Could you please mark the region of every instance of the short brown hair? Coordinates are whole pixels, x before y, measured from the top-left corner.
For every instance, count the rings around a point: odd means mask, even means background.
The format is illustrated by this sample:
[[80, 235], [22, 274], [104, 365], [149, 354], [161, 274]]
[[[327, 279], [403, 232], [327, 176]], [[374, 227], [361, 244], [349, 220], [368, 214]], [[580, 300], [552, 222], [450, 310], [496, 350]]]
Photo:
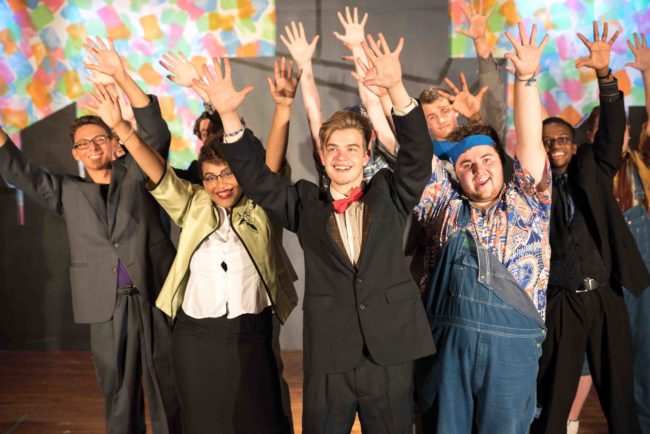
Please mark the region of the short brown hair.
[[440, 93], [440, 87], [431, 86], [424, 89], [419, 96], [420, 104], [427, 104], [432, 103], [444, 97]]
[[[223, 125], [220, 117], [217, 112], [212, 116], [205, 110], [195, 121], [193, 129], [193, 133], [197, 138], [201, 139], [200, 129], [200, 125], [203, 120], [207, 119], [210, 121], [208, 125], [208, 135], [217, 135], [219, 136], [223, 134]], [[213, 121], [213, 119], [218, 122], [216, 125]]]
[[74, 145], [74, 137], [77, 130], [83, 126], [88, 125], [96, 125], [104, 129], [107, 135], [111, 138], [114, 136], [110, 128], [104, 122], [100, 117], [92, 115], [86, 115], [78, 118], [70, 125], [70, 134], [71, 140]]
[[364, 140], [364, 147], [367, 149], [369, 143], [372, 135], [372, 126], [369, 120], [361, 114], [344, 110], [339, 110], [323, 123], [319, 131], [319, 137], [321, 144], [321, 148], [323, 148], [330, 138], [333, 133], [338, 130], [349, 129], [355, 129], [361, 132]]

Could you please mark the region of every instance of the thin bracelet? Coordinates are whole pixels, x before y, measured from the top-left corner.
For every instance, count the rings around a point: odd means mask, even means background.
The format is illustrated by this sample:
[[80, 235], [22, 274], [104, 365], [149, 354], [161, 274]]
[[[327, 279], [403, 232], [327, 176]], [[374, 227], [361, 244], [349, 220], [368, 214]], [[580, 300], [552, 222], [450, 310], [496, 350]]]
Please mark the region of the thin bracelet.
[[125, 146], [125, 143], [131, 138], [135, 131], [132, 127], [126, 139], [122, 140], [119, 139], [119, 135], [118, 138], [118, 143], [121, 145]]
[[526, 83], [525, 86], [530, 86], [537, 81], [536, 75], [537, 73], [536, 71], [530, 78], [526, 79], [522, 79], [518, 77], [515, 75], [516, 82], [517, 81], [524, 82]]

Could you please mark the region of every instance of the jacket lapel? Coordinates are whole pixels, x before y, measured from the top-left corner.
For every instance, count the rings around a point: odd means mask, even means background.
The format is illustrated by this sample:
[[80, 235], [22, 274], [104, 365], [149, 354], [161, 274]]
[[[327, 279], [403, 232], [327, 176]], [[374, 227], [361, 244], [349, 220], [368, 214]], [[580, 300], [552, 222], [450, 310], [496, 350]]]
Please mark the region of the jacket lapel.
[[107, 228], [107, 216], [106, 203], [102, 196], [99, 185], [92, 182], [81, 182], [75, 183], [92, 208], [102, 226]]
[[111, 174], [111, 181], [109, 187], [106, 209], [107, 219], [107, 226], [111, 234], [114, 231], [117, 218], [117, 214], [118, 206], [123, 179], [126, 174], [124, 166], [119, 159], [113, 164]]

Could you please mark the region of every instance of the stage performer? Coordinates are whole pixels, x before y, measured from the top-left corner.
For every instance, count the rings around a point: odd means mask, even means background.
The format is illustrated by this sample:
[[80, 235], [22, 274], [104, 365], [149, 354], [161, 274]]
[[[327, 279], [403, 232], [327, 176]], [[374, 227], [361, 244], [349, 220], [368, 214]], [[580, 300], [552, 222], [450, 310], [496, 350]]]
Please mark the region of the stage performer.
[[[434, 258], [428, 263], [435, 264], [424, 299], [438, 353], [416, 363], [416, 382], [425, 433], [468, 434], [472, 432], [526, 434], [536, 410], [535, 395], [537, 366], [545, 333], [544, 318], [546, 288], [550, 262], [549, 227], [551, 200], [551, 173], [541, 140], [541, 105], [535, 80], [539, 61], [548, 36], [537, 47], [535, 25], [529, 39], [521, 22], [518, 39], [506, 33], [515, 51], [504, 56], [512, 61], [515, 71], [514, 115], [517, 138], [513, 179], [504, 184], [503, 165], [492, 128], [473, 122], [459, 128], [448, 137], [449, 141], [440, 143], [433, 173], [415, 213], [435, 242]], [[395, 118], [398, 137], [409, 138], [400, 142], [404, 148], [415, 142], [430, 142], [426, 124], [419, 106], [406, 116]], [[459, 181], [453, 181], [440, 159], [450, 160]]]
[[[94, 95], [102, 118], [124, 141], [126, 148], [149, 178], [151, 193], [182, 230], [177, 255], [156, 304], [162, 310], [175, 320], [172, 340], [173, 370], [180, 397], [183, 432], [187, 434], [218, 433], [253, 433], [286, 434], [291, 427], [283, 411], [278, 374], [272, 347], [272, 314], [284, 322], [297, 303], [293, 280], [282, 245], [282, 228], [270, 221], [264, 210], [245, 195], [220, 151], [221, 143], [217, 137], [208, 138], [199, 155], [203, 187], [180, 179], [158, 154], [135, 135], [129, 139], [129, 128], [120, 115], [118, 101], [98, 85]], [[269, 83], [279, 116], [275, 117], [265, 161], [275, 172], [287, 171], [284, 161], [290, 112], [299, 78], [292, 75], [293, 62], [287, 68], [283, 58], [281, 68], [275, 63], [275, 80]], [[230, 103], [239, 105], [251, 87], [231, 97]], [[263, 154], [262, 146], [257, 142], [256, 152]]]
[[[153, 433], [180, 433], [179, 406], [171, 369], [170, 328], [164, 314], [153, 306], [173, 259], [175, 251], [161, 220], [161, 210], [145, 188], [145, 176], [137, 167], [131, 156], [125, 155], [113, 161], [113, 150], [118, 141], [108, 126], [97, 116], [83, 116], [71, 124], [72, 155], [85, 169], [86, 177], [50, 173], [30, 163], [6, 135], [0, 129], [0, 175], [25, 193], [65, 218], [70, 247], [70, 278], [75, 322], [90, 324], [91, 353], [105, 401], [106, 432], [110, 434], [140, 434], [145, 432], [143, 381]], [[156, 97], [146, 95], [126, 72], [117, 53], [115, 80], [128, 96], [141, 132], [147, 131], [147, 119], [161, 112]], [[157, 151], [166, 156], [171, 141], [169, 136], [156, 139]], [[88, 40], [86, 44], [95, 45], [104, 42]], [[156, 135], [156, 130], [147, 134]]]
[[[422, 142], [399, 150], [395, 172], [383, 168], [367, 183], [363, 183], [363, 167], [370, 157], [369, 146], [371, 126], [365, 117], [353, 112], [339, 111], [324, 122], [319, 132], [321, 161], [331, 182], [327, 192], [304, 179], [291, 186], [267, 168], [258, 152], [253, 134], [242, 127], [232, 95], [237, 95], [229, 78], [216, 77], [203, 86], [210, 94], [210, 101], [223, 120], [225, 141], [222, 152], [246, 193], [287, 229], [297, 233], [304, 252], [306, 272], [304, 311], [304, 370], [303, 433], [349, 433], [358, 412], [364, 433], [412, 433], [413, 405], [412, 361], [435, 351], [417, 287], [411, 278], [402, 250], [402, 237], [406, 218], [417, 202], [430, 171], [431, 144]], [[406, 107], [412, 103], [402, 83], [399, 58], [403, 39], [392, 53], [380, 34], [381, 48], [369, 37], [372, 49], [365, 51], [376, 75], [373, 84], [386, 88], [395, 107]]]
[[531, 433], [556, 433], [565, 429], [586, 352], [590, 370], [611, 432], [632, 434], [641, 432], [634, 399], [630, 325], [623, 297], [622, 286], [638, 297], [650, 283], [650, 277], [634, 240], [617, 205], [613, 192], [613, 179], [620, 166], [626, 123], [623, 96], [609, 66], [611, 46], [618, 36], [618, 30], [608, 41], [608, 23], [604, 24], [601, 38], [597, 22], [593, 22], [595, 40], [591, 41], [581, 34], [577, 35], [589, 49], [589, 55], [576, 60], [576, 66], [593, 69], [596, 73], [600, 91], [600, 122], [592, 144], [576, 146], [573, 126], [560, 118], [549, 118], [544, 121], [543, 140], [553, 168], [554, 184], [551, 236], [552, 258], [548, 294], [547, 326], [549, 331], [540, 362], [538, 398], [542, 413], [532, 426]]

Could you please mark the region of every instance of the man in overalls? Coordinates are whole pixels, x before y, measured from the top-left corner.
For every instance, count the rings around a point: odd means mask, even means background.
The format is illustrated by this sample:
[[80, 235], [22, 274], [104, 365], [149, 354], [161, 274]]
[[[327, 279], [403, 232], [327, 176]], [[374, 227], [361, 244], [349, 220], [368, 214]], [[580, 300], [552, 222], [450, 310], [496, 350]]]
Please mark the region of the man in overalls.
[[[497, 150], [500, 145], [491, 138], [490, 127], [471, 123], [457, 129], [446, 142], [437, 144], [433, 173], [415, 213], [424, 225], [435, 246], [430, 255], [437, 268], [431, 269], [424, 299], [438, 353], [418, 362], [416, 377], [425, 433], [526, 433], [535, 413], [537, 367], [545, 332], [543, 319], [550, 258], [549, 227], [551, 200], [551, 177], [550, 168], [541, 139], [541, 106], [535, 82], [535, 74], [546, 38], [538, 47], [535, 42], [535, 27], [529, 41], [520, 23], [520, 38], [507, 34], [516, 52], [507, 54], [515, 66], [515, 125], [518, 137], [513, 179], [504, 185], [502, 161]], [[414, 118], [406, 125], [406, 117], [395, 126], [414, 131], [404, 137], [416, 139]], [[443, 168], [442, 158], [452, 163], [457, 181]]]

